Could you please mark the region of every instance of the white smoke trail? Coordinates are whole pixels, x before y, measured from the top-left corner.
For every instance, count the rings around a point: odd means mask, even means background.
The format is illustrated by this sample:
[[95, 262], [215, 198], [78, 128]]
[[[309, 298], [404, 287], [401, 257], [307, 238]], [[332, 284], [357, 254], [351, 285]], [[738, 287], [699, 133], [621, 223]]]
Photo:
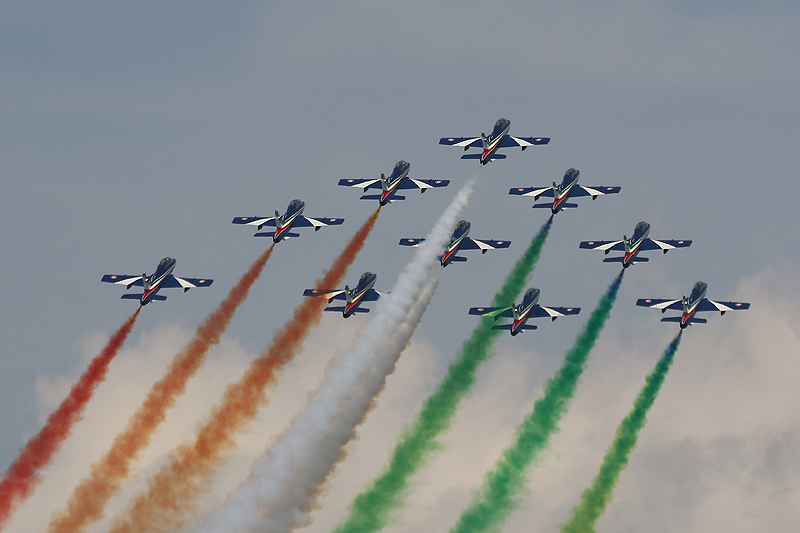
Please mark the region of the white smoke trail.
[[248, 479], [229, 496], [225, 504], [196, 524], [195, 532], [230, 532], [267, 531], [271, 533], [288, 533], [295, 527], [309, 522], [307, 514], [321, 486], [342, 456], [344, 447], [354, 436], [356, 427], [363, 420], [417, 326], [438, 284], [438, 275], [428, 282], [429, 274], [439, 266], [438, 256], [474, 192], [477, 174], [464, 185], [438, 220], [410, 262], [399, 275], [390, 296], [380, 299], [370, 319], [353, 345], [336, 356], [329, 365], [323, 382], [310, 399], [305, 409], [296, 416], [288, 427], [256, 463]]

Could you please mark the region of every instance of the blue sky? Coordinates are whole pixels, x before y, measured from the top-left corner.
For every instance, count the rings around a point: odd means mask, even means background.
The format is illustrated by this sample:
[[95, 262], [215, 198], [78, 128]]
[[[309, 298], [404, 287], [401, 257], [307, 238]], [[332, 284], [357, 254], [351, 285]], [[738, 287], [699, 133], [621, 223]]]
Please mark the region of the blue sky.
[[[128, 344], [138, 346], [166, 331], [190, 331], [220, 300], [267, 243], [229, 222], [235, 216], [268, 215], [300, 197], [309, 216], [345, 217], [346, 222], [280, 245], [225, 336], [245, 353], [256, 354], [375, 205], [358, 200], [359, 192], [335, 186], [340, 178], [376, 177], [402, 159], [410, 161], [412, 178], [451, 179], [451, 186], [389, 206], [347, 277], [351, 285], [365, 269], [379, 274], [376, 288], [389, 288], [411, 254], [396, 244], [401, 237], [422, 237], [478, 164], [458, 159], [461, 151], [436, 145], [441, 136], [476, 135], [502, 116], [512, 120], [511, 134], [552, 137], [552, 142], [480, 168], [478, 191], [465, 215], [476, 238], [511, 239], [512, 246], [448, 268], [414, 340], [432, 357], [430, 372], [436, 376], [475, 324], [467, 308], [486, 303], [547, 214], [506, 193], [511, 186], [548, 185], [570, 167], [580, 168], [584, 185], [622, 185], [622, 192], [558, 215], [531, 284], [542, 289], [542, 304], [591, 307], [617, 271], [597, 254], [577, 249], [581, 239], [618, 239], [641, 219], [652, 223], [652, 237], [693, 239], [693, 247], [653, 258], [628, 272], [601, 353], [632, 359], [586, 381], [629, 393], [603, 421], [611, 432], [673, 330], [633, 304], [638, 297], [676, 297], [704, 279], [712, 299], [743, 299], [746, 287], [760, 287], [765, 295], [745, 318], [711, 316], [708, 328], [692, 328], [667, 384], [690, 394], [689, 383], [678, 383], [682, 353], [725, 344], [726, 332], [758, 335], [754, 323], [767, 328], [766, 339], [779, 338], [783, 329], [761, 313], [774, 296], [789, 324], [796, 318], [798, 244], [791, 234], [798, 223], [797, 145], [799, 129], [798, 8], [790, 2], [581, 2], [405, 2], [386, 5], [353, 1], [308, 5], [243, 2], [215, 3], [27, 2], [0, 6], [0, 144], [2, 273], [0, 412], [0, 458], [5, 466], [50, 410], [41, 384], [75, 380], [98, 343], [135, 309], [116, 288], [98, 282], [103, 273], [151, 273], [162, 256], [177, 257], [176, 276], [215, 278], [211, 289], [169, 294], [168, 302], [147, 306]], [[511, 429], [521, 418], [582, 322], [564, 319], [498, 345], [499, 354], [532, 364], [517, 416], [505, 420]], [[698, 447], [728, 434], [724, 429], [677, 436], [660, 450], [655, 442], [630, 470], [631, 485], [661, 477], [679, 489], [694, 486], [689, 478], [644, 470], [671, 452], [680, 463], [683, 439], [696, 438]], [[798, 417], [787, 414], [766, 430], [775, 439], [763, 441], [764, 457], [800, 451]], [[334, 523], [360, 482], [343, 472], [315, 527]], [[697, 531], [717, 509], [707, 502], [670, 530]], [[609, 529], [635, 531], [647, 519], [626, 515], [624, 505], [609, 512]], [[756, 369], [771, 362], [763, 353], [744, 352]], [[483, 449], [487, 459], [507, 442], [499, 437]], [[754, 393], [770, 385], [729, 378]], [[792, 480], [800, 479], [797, 462], [779, 468]], [[425, 513], [420, 503], [408, 511], [406, 526]], [[553, 504], [553, 517], [570, 506], [566, 488], [563, 500]], [[315, 381], [296, 376], [295, 386], [313, 389]], [[735, 438], [755, 447], [746, 427]], [[330, 315], [320, 328], [337, 327], [340, 317]], [[597, 461], [584, 465], [587, 477], [595, 472]], [[386, 427], [377, 411], [374, 431]], [[499, 401], [485, 389], [484, 404]], [[424, 386], [408, 402], [422, 401]], [[797, 377], [796, 363], [782, 373]]]

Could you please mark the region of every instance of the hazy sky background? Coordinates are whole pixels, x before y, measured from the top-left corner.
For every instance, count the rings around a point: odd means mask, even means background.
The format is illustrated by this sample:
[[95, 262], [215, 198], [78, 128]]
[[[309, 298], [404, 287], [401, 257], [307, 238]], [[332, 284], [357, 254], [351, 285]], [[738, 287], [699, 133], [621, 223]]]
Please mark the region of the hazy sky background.
[[[464, 254], [470, 261], [449, 267], [411, 345], [336, 476], [309, 532], [326, 532], [344, 516], [348, 502], [381, 467], [403, 424], [411, 420], [476, 322], [467, 308], [486, 304], [548, 213], [507, 192], [513, 186], [548, 185], [570, 167], [579, 168], [583, 185], [621, 185], [623, 191], [558, 215], [530, 284], [542, 290], [541, 304], [592, 307], [619, 267], [602, 263], [602, 254], [578, 249], [581, 239], [619, 239], [641, 219], [652, 223], [651, 237], [693, 239], [694, 245], [631, 268], [551, 454], [532, 472], [530, 491], [504, 531], [553, 531], [588, 484], [643, 380], [677, 328], [659, 323], [660, 313], [633, 305], [639, 297], [678, 297], [699, 280], [707, 281], [710, 299], [752, 301], [750, 312], [708, 316], [710, 323], [689, 330], [600, 529], [618, 532], [795, 530], [800, 522], [800, 418], [798, 414], [800, 261], [798, 195], [800, 6], [793, 2], [410, 2], [384, 3], [210, 2], [28, 2], [0, 4], [0, 210], [2, 254], [0, 464], [6, 468], [117, 326], [136, 308], [119, 287], [99, 283], [101, 275], [151, 273], [162, 256], [176, 257], [178, 276], [215, 278], [210, 289], [162, 292], [170, 299], [147, 306], [94, 403], [9, 531], [41, 527], [110, 442], [171, 358], [269, 241], [229, 222], [235, 216], [269, 215], [301, 197], [308, 216], [346, 217], [345, 223], [280, 244], [203, 372], [169, 418], [140, 464], [139, 484], [172, 446], [187, 438], [226, 385], [263, 349], [311, 284], [377, 204], [358, 200], [361, 191], [335, 186], [340, 178], [374, 178], [405, 158], [415, 178], [451, 179], [451, 185], [388, 206], [346, 279], [352, 285], [365, 269], [377, 273], [377, 290], [389, 289], [413, 251], [396, 245], [401, 237], [423, 237], [478, 164], [460, 160], [461, 150], [436, 145], [440, 137], [476, 135], [506, 116], [514, 136], [551, 136], [551, 142], [481, 168], [477, 192], [466, 214], [475, 238], [511, 239], [509, 250]], [[517, 337], [504, 336], [445, 440], [449, 446], [422, 473], [392, 533], [449, 529], [532, 405], [586, 318], [582, 313]], [[220, 501], [318, 383], [333, 348], [347, 346], [366, 317], [346, 321], [331, 312], [321, 323], [215, 487], [211, 501]], [[129, 485], [112, 505], [119, 510], [139, 485]]]

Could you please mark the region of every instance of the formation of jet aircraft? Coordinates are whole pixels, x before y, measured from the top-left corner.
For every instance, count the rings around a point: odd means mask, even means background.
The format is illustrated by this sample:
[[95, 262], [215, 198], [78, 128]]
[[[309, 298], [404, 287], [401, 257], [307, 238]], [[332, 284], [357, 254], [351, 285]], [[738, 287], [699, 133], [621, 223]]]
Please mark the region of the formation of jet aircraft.
[[621, 256], [604, 258], [604, 262], [621, 262], [624, 269], [637, 262], [646, 262], [650, 260], [646, 257], [638, 257], [640, 251], [662, 250], [664, 254], [673, 249], [691, 246], [692, 240], [655, 240], [649, 238], [650, 224], [641, 220], [636, 226], [633, 235], [630, 239], [623, 235], [623, 240], [611, 241], [584, 241], [580, 243], [580, 248], [584, 249], [601, 250], [607, 255], [612, 251], [621, 251], [625, 253]]
[[275, 244], [289, 237], [299, 237], [299, 234], [290, 232], [291, 228], [312, 227], [317, 231], [323, 226], [342, 225], [344, 218], [310, 218], [302, 215], [306, 204], [298, 199], [293, 199], [288, 206], [286, 212], [281, 216], [276, 209], [274, 217], [235, 217], [231, 223], [253, 226], [260, 230], [265, 226], [277, 228], [273, 231], [256, 233], [254, 237], [272, 237]]
[[534, 204], [532, 208], [550, 208], [554, 215], [563, 209], [579, 207], [574, 203], [568, 203], [567, 200], [582, 197], [591, 196], [593, 200], [600, 196], [619, 193], [622, 187], [612, 186], [587, 187], [578, 185], [580, 174], [579, 170], [570, 167], [566, 172], [560, 185], [553, 181], [552, 187], [535, 187], [513, 188], [509, 190], [510, 195], [533, 197], [535, 201], [542, 197], [553, 198], [553, 202]]
[[473, 315], [494, 317], [495, 321], [501, 317], [513, 319], [511, 323], [494, 326], [492, 329], [499, 330], [509, 330], [511, 335], [515, 336], [523, 330], [535, 330], [538, 326], [525, 324], [529, 318], [542, 317], [549, 317], [553, 321], [562, 316], [579, 314], [581, 308], [551, 307], [546, 307], [538, 305], [540, 290], [536, 288], [530, 288], [525, 292], [522, 303], [506, 307], [474, 307], [469, 310], [469, 314]]
[[183, 288], [185, 292], [192, 288], [207, 287], [213, 283], [213, 279], [181, 278], [172, 275], [176, 262], [174, 258], [166, 257], [161, 260], [153, 275], [142, 274], [141, 276], [118, 275], [107, 274], [102, 277], [101, 282], [112, 283], [125, 286], [126, 290], [133, 286], [143, 287], [143, 294], [133, 294], [127, 293], [122, 295], [121, 299], [138, 299], [141, 307], [153, 301], [165, 301], [167, 297], [157, 293], [163, 288]]
[[[692, 240], [658, 240], [649, 238], [650, 224], [641, 220], [635, 227], [631, 239], [624, 235], [622, 240], [598, 240], [580, 242], [581, 249], [601, 250], [607, 255], [611, 252], [622, 252], [621, 256], [606, 257], [603, 261], [621, 263], [623, 270], [636, 263], [650, 261], [647, 257], [639, 256], [640, 252], [658, 250], [666, 254], [669, 250], [690, 247]], [[133, 286], [144, 288], [141, 294], [123, 294], [122, 299], [138, 299], [141, 306], [167, 299], [158, 292], [163, 288], [183, 288], [185, 292], [191, 288], [211, 286], [213, 279], [181, 278], [172, 275], [177, 260], [165, 256], [151, 276], [104, 275], [100, 281], [125, 286], [126, 290]], [[344, 218], [313, 218], [302, 215], [306, 205], [299, 198], [291, 201], [283, 215], [276, 210], [274, 217], [235, 217], [232, 223], [257, 227], [256, 237], [272, 237], [274, 243], [300, 235], [291, 231], [296, 228], [312, 227], [317, 231], [323, 226], [342, 225]], [[562, 210], [579, 206], [569, 200], [588, 196], [592, 198], [619, 193], [620, 186], [587, 187], [578, 184], [580, 173], [577, 169], [571, 168], [566, 171], [560, 185], [553, 181], [552, 187], [527, 187], [510, 189], [509, 195], [532, 197], [537, 202], [541, 197], [552, 198], [553, 202], [534, 203], [533, 208], [549, 208], [554, 216]], [[662, 318], [663, 322], [679, 322], [681, 330], [695, 323], [706, 323], [705, 319], [696, 317], [697, 312], [718, 311], [723, 315], [730, 310], [747, 310], [751, 304], [744, 302], [718, 302], [705, 298], [707, 284], [700, 281], [695, 284], [690, 294], [679, 299], [638, 299], [635, 305], [661, 309], [662, 313], [668, 310], [681, 311], [681, 315]], [[402, 160], [397, 162], [388, 178], [382, 173], [378, 179], [341, 179], [338, 185], [361, 189], [366, 193], [370, 189], [380, 189], [380, 194], [364, 194], [361, 199], [378, 200], [380, 207], [404, 198], [397, 191], [416, 189], [423, 193], [430, 188], [447, 187], [451, 180], [413, 179], [408, 176], [410, 164]], [[481, 165], [506, 156], [497, 152], [501, 148], [520, 147], [522, 151], [531, 146], [548, 144], [551, 139], [544, 137], [514, 137], [509, 135], [510, 121], [501, 117], [487, 137], [483, 131], [479, 137], [441, 138], [438, 144], [468, 148], [480, 148], [481, 152], [462, 155], [462, 159], [478, 159]], [[553, 320], [561, 316], [579, 314], [580, 307], [546, 307], [538, 305], [540, 289], [530, 288], [525, 293], [520, 304], [503, 307], [473, 307], [468, 312], [472, 315], [510, 318], [512, 323], [497, 325], [492, 329], [507, 330], [515, 337], [520, 331], [537, 329], [535, 325], [526, 324], [528, 319], [534, 317], [549, 317]], [[378, 299], [384, 294], [373, 289], [377, 275], [365, 271], [354, 289], [306, 289], [302, 295], [309, 297], [327, 298], [329, 303], [342, 299], [346, 305], [325, 307], [325, 311], [341, 312], [344, 318], [370, 311], [360, 304]], [[443, 268], [454, 262], [465, 262], [468, 258], [457, 255], [460, 250], [489, 250], [510, 247], [510, 241], [473, 239], [469, 237], [471, 224], [462, 219], [456, 226], [439, 259]], [[402, 238], [399, 245], [415, 247], [424, 242], [423, 238]], [[259, 232], [264, 226], [275, 227], [275, 231]]]
[[451, 180], [422, 180], [412, 179], [407, 176], [411, 165], [407, 162], [402, 160], [397, 162], [391, 174], [388, 178], [382, 173], [379, 179], [341, 179], [338, 184], [342, 186], [361, 188], [365, 193], [369, 189], [382, 189], [381, 194], [365, 194], [359, 198], [363, 200], [379, 200], [379, 205], [384, 206], [393, 201], [406, 199], [397, 194], [397, 190], [418, 189], [423, 193], [430, 188], [446, 187]]
[[522, 151], [531, 146], [548, 144], [551, 138], [539, 137], [514, 137], [509, 135], [510, 121], [502, 117], [496, 123], [488, 138], [483, 131], [479, 137], [446, 137], [440, 139], [439, 144], [444, 145], [463, 147], [465, 151], [473, 147], [480, 147], [482, 152], [462, 155], [461, 159], [478, 159], [482, 166], [495, 159], [505, 159], [507, 155], [496, 153], [499, 148], [521, 147]]
[[368, 313], [369, 309], [360, 307], [361, 302], [375, 301], [385, 294], [377, 291], [373, 289], [377, 276], [373, 273], [369, 272], [365, 272], [360, 278], [356, 287], [351, 290], [346, 284], [344, 289], [337, 290], [325, 289], [305, 289], [303, 296], [319, 298], [327, 298], [329, 304], [336, 300], [345, 300], [345, 306], [330, 306], [323, 309], [326, 311], [333, 311], [342, 312], [344, 318], [348, 318], [355, 313]]
[[[446, 267], [453, 262], [466, 262], [467, 258], [456, 255], [459, 250], [475, 250], [480, 249], [483, 254], [490, 250], [504, 248], [509, 248], [511, 241], [487, 240], [479, 240], [468, 237], [471, 226], [469, 222], [461, 220], [457, 225], [448, 243], [445, 248], [443, 255], [439, 257], [442, 267]], [[404, 238], [400, 240], [399, 244], [403, 246], [418, 247], [425, 239], [423, 238]]]

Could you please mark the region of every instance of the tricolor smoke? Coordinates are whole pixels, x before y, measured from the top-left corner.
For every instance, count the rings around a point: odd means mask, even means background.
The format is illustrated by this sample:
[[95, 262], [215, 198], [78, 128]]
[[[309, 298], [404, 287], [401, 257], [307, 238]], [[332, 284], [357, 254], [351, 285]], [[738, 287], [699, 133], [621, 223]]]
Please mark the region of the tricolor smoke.
[[101, 517], [107, 502], [119, 489], [139, 454], [150, 442], [152, 435], [164, 420], [167, 412], [185, 390], [188, 381], [202, 365], [210, 347], [217, 344], [239, 306], [246, 298], [251, 287], [262, 271], [273, 250], [271, 245], [251, 266], [216, 309], [203, 320], [190, 341], [175, 357], [164, 375], [150, 390], [144, 402], [130, 418], [126, 428], [116, 436], [110, 450], [98, 461], [93, 464], [88, 477], [82, 480], [70, 496], [66, 509], [56, 512], [47, 530], [52, 533], [82, 532], [87, 525]]
[[[194, 440], [183, 444], [170, 452], [168, 460], [148, 481], [147, 491], [135, 498], [129, 508], [129, 516], [133, 521], [117, 521], [114, 527], [118, 531], [138, 531], [161, 514], [163, 509], [175, 509], [177, 513], [190, 508], [196, 496], [205, 492], [213, 474], [221, 462], [223, 453], [235, 448], [235, 437], [257, 414], [259, 409], [267, 403], [266, 388], [275, 384], [279, 373], [299, 351], [310, 329], [317, 324], [327, 301], [321, 298], [304, 298], [285, 325], [276, 332], [268, 349], [252, 362], [240, 380], [227, 387], [219, 403], [212, 408], [212, 412], [199, 426]], [[335, 287], [341, 283], [348, 268], [355, 259], [374, 226], [380, 211], [376, 210], [353, 236], [328, 270], [315, 284], [317, 289]]]
[[230, 497], [223, 507], [205, 520], [198, 531], [206, 532], [267, 531], [271, 533], [289, 533], [296, 527], [308, 523], [308, 515], [327, 478], [344, 456], [344, 447], [355, 435], [356, 427], [363, 422], [419, 322], [435, 290], [438, 277], [427, 283], [432, 270], [440, 271], [438, 256], [474, 192], [477, 176], [468, 181], [439, 219], [413, 258], [400, 274], [389, 296], [380, 300], [373, 314], [352, 346], [336, 356], [329, 365], [322, 384], [310, 399], [305, 409], [295, 417], [289, 426], [256, 464], [248, 480]]
[[627, 466], [630, 453], [636, 445], [639, 431], [645, 426], [647, 413], [653, 404], [668, 372], [681, 340], [680, 332], [667, 347], [654, 369], [646, 378], [644, 387], [636, 397], [633, 408], [618, 427], [615, 439], [605, 456], [599, 471], [592, 483], [581, 495], [581, 502], [571, 510], [569, 522], [561, 526], [561, 533], [593, 533], [595, 524], [605, 510], [613, 495], [613, 490], [623, 469]]
[[29, 439], [14, 462], [10, 465], [0, 484], [0, 530], [4, 527], [18, 504], [29, 497], [41, 479], [39, 474], [50, 462], [70, 433], [75, 424], [81, 419], [85, 408], [97, 387], [105, 379], [110, 364], [126, 340], [134, 325], [141, 309], [140, 306], [111, 337], [99, 355], [92, 360], [87, 369], [58, 408], [48, 418], [47, 422], [37, 435]]
[[494, 469], [485, 475], [482, 485], [472, 503], [464, 512], [455, 526], [451, 529], [451, 533], [496, 531], [516, 505], [518, 500], [517, 496], [526, 483], [526, 471], [530, 465], [549, 444], [550, 436], [558, 430], [558, 423], [567, 411], [591, 351], [613, 307], [623, 275], [624, 269], [607, 289], [566, 355], [561, 368], [544, 384], [544, 396], [535, 402], [533, 410], [517, 429], [514, 443], [504, 450]]
[[[368, 533], [376, 531], [386, 526], [391, 511], [401, 503], [401, 498], [407, 491], [409, 479], [420, 468], [431, 453], [440, 447], [436, 439], [441, 433], [449, 428], [460, 401], [468, 392], [474, 382], [477, 369], [490, 355], [490, 346], [502, 332], [491, 328], [496, 324], [491, 317], [483, 317], [469, 339], [463, 343], [460, 354], [450, 365], [447, 374], [431, 396], [426, 400], [416, 421], [405, 431], [393, 452], [385, 471], [363, 492], [357, 496], [351, 506], [348, 519], [336, 528], [335, 533]], [[520, 294], [536, 264], [552, 224], [551, 216], [534, 237], [528, 247], [515, 264], [500, 290], [493, 296], [492, 307], [511, 305], [516, 297]]]

